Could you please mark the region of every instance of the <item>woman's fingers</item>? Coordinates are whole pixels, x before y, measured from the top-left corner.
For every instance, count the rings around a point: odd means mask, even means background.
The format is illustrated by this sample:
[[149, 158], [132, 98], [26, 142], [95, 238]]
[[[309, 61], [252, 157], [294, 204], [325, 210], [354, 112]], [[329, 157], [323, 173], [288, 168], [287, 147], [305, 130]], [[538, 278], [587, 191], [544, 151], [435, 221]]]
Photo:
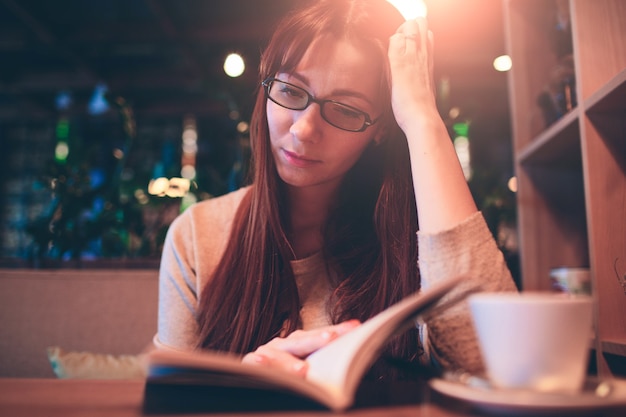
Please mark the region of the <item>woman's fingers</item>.
[[390, 39], [388, 55], [392, 76], [392, 80], [396, 84], [402, 84], [403, 88], [410, 87], [420, 88], [426, 80], [428, 89], [432, 78], [433, 55], [432, 51], [433, 35], [428, 29], [427, 22], [421, 18], [416, 20], [406, 21], [398, 28], [398, 30]]
[[429, 32], [427, 22], [424, 18], [417, 18], [417, 19], [405, 21], [398, 29], [396, 33], [391, 38], [391, 42], [390, 46], [394, 46], [406, 53], [412, 53], [416, 51], [416, 45], [418, 50], [428, 50], [428, 42]]
[[401, 128], [406, 131], [419, 112], [426, 109], [430, 113], [435, 105], [433, 67], [433, 35], [428, 29], [427, 20], [419, 18], [404, 22], [390, 39], [389, 50], [389, 60], [392, 82], [392, 105], [396, 119]]
[[308, 331], [298, 331], [294, 332], [284, 339], [278, 338], [270, 342], [270, 344], [275, 343], [279, 349], [287, 351], [296, 356], [304, 357], [324, 346], [333, 340], [355, 328], [360, 324], [357, 320], [351, 320], [337, 324]]
[[324, 346], [333, 340], [358, 326], [359, 322], [355, 320], [351, 320], [339, 324], [308, 331], [296, 331], [284, 338], [275, 338], [266, 344], [261, 346], [255, 351], [244, 356], [242, 362], [250, 364], [274, 367], [303, 376], [306, 375], [307, 365], [304, 360], [308, 355]]
[[255, 351], [245, 355], [242, 361], [244, 363], [269, 367], [282, 370], [288, 372], [304, 377], [308, 369], [307, 363], [302, 359], [283, 351], [269, 348], [263, 346]]

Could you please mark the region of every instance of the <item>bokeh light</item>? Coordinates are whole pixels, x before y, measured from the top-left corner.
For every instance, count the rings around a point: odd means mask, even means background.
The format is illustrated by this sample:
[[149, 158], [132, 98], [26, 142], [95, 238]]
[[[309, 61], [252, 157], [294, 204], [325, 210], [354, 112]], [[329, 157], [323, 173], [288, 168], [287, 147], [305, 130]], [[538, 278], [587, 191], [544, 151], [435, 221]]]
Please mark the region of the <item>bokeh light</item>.
[[512, 61], [509, 55], [502, 55], [494, 59], [493, 64], [494, 68], [498, 71], [503, 72], [509, 71], [512, 67]]
[[423, 0], [388, 0], [402, 15], [406, 20], [410, 20], [415, 19], [418, 17], [427, 17], [427, 6]]
[[230, 53], [226, 58], [224, 62], [224, 70], [227, 75], [234, 78], [242, 75], [245, 70], [245, 64], [243, 59], [240, 55], [235, 53]]

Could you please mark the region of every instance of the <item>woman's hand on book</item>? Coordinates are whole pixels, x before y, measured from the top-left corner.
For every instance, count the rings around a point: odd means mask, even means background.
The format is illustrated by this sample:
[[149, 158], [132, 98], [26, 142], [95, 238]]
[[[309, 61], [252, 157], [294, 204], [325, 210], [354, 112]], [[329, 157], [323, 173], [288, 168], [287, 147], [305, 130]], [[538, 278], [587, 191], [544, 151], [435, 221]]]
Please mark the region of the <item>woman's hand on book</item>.
[[308, 369], [307, 364], [304, 359], [310, 354], [331, 342], [331, 341], [357, 327], [361, 323], [357, 320], [349, 320], [336, 325], [328, 326], [308, 331], [298, 330], [285, 337], [278, 337], [259, 347], [253, 352], [248, 353], [243, 358], [241, 362], [256, 365], [273, 367], [305, 377]]

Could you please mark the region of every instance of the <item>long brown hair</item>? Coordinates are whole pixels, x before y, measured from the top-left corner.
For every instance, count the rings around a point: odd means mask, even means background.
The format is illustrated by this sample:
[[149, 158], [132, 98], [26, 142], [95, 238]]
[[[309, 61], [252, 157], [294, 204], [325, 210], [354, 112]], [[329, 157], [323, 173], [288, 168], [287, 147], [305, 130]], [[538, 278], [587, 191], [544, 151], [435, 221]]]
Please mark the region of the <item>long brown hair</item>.
[[[279, 25], [262, 56], [259, 81], [280, 72], [288, 72], [294, 69], [314, 39], [328, 34], [336, 39], [345, 38], [378, 51], [379, 61], [371, 65], [381, 73], [381, 97], [385, 110], [382, 122], [385, 127], [385, 138], [380, 144], [369, 146], [344, 178], [337, 202], [324, 229], [324, 255], [327, 263], [341, 278], [333, 294], [332, 321], [337, 322], [352, 318], [365, 320], [410, 293], [419, 290], [416, 235], [417, 216], [406, 140], [392, 118], [390, 99], [390, 80], [387, 61], [388, 40], [404, 19], [384, 0], [323, 0], [311, 2], [310, 6], [290, 13]], [[289, 260], [294, 259], [285, 234], [286, 200], [270, 149], [264, 90], [259, 89], [251, 125], [253, 181], [236, 214], [231, 237], [221, 261], [201, 294], [198, 317], [200, 328], [198, 347], [246, 354], [282, 333], [289, 333], [298, 328], [300, 303]], [[388, 353], [411, 360], [420, 352], [416, 332], [410, 332], [392, 342]]]

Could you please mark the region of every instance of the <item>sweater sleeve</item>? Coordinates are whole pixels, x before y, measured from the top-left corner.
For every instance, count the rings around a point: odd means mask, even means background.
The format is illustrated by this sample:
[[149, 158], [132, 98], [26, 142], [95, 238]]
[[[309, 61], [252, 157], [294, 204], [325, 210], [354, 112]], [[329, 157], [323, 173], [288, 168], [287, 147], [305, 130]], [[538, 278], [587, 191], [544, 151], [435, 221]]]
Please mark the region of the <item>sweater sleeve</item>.
[[154, 341], [155, 345], [159, 348], [186, 350], [194, 349], [198, 330], [196, 315], [198, 297], [193, 245], [189, 244], [193, 239], [194, 230], [189, 216], [184, 213], [170, 225], [164, 245], [159, 276], [159, 299], [158, 322], [158, 333]]
[[158, 332], [154, 339], [154, 344], [160, 348], [182, 350], [192, 350], [196, 348], [198, 333], [198, 306], [199, 296], [212, 276], [229, 240], [233, 220], [239, 204], [248, 191], [245, 187], [228, 194], [197, 203], [188, 208], [171, 224], [166, 237], [162, 254], [159, 281]]
[[[482, 291], [494, 292], [499, 291], [515, 291], [516, 288], [503, 256], [491, 234], [481, 213], [477, 212], [452, 229], [437, 233], [430, 234], [418, 232], [419, 265], [423, 289], [427, 288], [437, 282], [458, 275], [467, 275], [467, 280], [445, 297], [452, 297], [456, 293], [479, 284]], [[437, 317], [431, 318], [427, 321], [428, 346], [431, 356], [445, 369], [463, 370], [475, 373], [481, 372], [484, 368], [468, 304], [464, 301], [450, 308]]]

